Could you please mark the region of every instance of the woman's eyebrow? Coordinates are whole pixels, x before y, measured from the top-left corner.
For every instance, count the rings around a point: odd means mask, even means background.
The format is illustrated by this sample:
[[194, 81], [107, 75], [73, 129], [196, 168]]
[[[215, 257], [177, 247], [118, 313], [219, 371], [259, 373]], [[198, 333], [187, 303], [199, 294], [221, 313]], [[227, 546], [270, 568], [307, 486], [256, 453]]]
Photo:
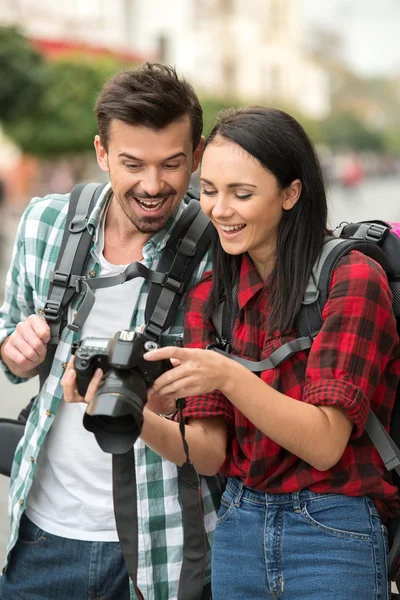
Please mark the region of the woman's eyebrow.
[[246, 186], [254, 188], [258, 187], [257, 186], [246, 182], [239, 182], [235, 183], [232, 183], [227, 186], [229, 188], [237, 187]]
[[[243, 182], [233, 182], [235, 183], [231, 183], [226, 187], [231, 188], [245, 186], [255, 188], [258, 186], [249, 183]], [[215, 185], [212, 182], [204, 178], [200, 177], [199, 180], [204, 183], [211, 185]]]

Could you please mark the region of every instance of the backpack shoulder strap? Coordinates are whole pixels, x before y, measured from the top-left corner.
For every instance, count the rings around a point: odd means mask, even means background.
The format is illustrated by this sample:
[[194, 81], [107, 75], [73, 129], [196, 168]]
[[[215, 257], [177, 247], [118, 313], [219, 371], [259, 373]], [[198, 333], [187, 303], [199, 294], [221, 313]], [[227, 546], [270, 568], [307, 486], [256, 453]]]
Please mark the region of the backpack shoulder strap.
[[151, 339], [158, 341], [161, 335], [171, 324], [182, 297], [186, 292], [194, 272], [200, 263], [211, 243], [212, 226], [209, 220], [200, 209], [200, 205], [197, 199], [191, 199], [175, 227], [163, 251], [156, 271], [167, 274], [163, 283], [151, 282], [145, 312], [145, 332]]
[[73, 188], [70, 197], [67, 216], [61, 246], [54, 271], [50, 275], [50, 284], [48, 296], [44, 309], [44, 315], [50, 327], [51, 336], [45, 360], [40, 369], [40, 384], [43, 384], [49, 373], [59, 339], [60, 331], [65, 310], [77, 291], [71, 284], [73, 279], [81, 276], [84, 270], [92, 241], [92, 237], [87, 228], [88, 216], [107, 184], [89, 183], [91, 184], [79, 184]]
[[302, 303], [300, 311], [296, 320], [296, 327], [300, 337], [307, 336], [315, 337], [321, 328], [322, 324], [322, 312], [328, 298], [333, 272], [339, 260], [352, 250], [356, 250], [372, 258], [382, 266], [386, 271], [388, 268], [388, 263], [384, 253], [377, 243], [367, 238], [344, 238], [327, 238], [322, 250], [320, 257], [314, 267], [309, 279], [305, 294]]

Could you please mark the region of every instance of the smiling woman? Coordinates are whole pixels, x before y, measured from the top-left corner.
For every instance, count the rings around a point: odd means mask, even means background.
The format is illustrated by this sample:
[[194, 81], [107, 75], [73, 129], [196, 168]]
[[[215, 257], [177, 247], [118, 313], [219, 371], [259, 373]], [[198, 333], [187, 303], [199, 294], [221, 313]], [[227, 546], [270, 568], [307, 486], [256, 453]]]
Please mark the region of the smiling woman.
[[[319, 257], [328, 232], [326, 195], [318, 159], [305, 131], [290, 115], [275, 109], [252, 107], [223, 113], [206, 141], [201, 172], [201, 207], [214, 224], [213, 272], [190, 291], [186, 304], [184, 348], [166, 347], [146, 354], [148, 360], [172, 359], [174, 367], [154, 382], [154, 391], [158, 398], [186, 398], [187, 439], [191, 459], [201, 473], [212, 474], [219, 470], [229, 479], [221, 503], [214, 540], [212, 564], [212, 593], [215, 600], [260, 600], [271, 596], [294, 600], [320, 600], [328, 597], [337, 600], [389, 600], [386, 560], [388, 539], [383, 524], [398, 512], [399, 495], [365, 430], [370, 405], [388, 428], [400, 371], [399, 342], [387, 278], [377, 262], [353, 250], [338, 260], [330, 282], [328, 299], [322, 312], [322, 326], [310, 349], [290, 354], [284, 362], [256, 374], [223, 354], [206, 349], [219, 338], [212, 319], [222, 301], [238, 308], [231, 331], [230, 343], [233, 355], [255, 362], [270, 359], [274, 352], [298, 338], [296, 320], [312, 269]], [[157, 422], [154, 414], [145, 420], [144, 441], [163, 455], [180, 464], [185, 460], [176, 422]]]

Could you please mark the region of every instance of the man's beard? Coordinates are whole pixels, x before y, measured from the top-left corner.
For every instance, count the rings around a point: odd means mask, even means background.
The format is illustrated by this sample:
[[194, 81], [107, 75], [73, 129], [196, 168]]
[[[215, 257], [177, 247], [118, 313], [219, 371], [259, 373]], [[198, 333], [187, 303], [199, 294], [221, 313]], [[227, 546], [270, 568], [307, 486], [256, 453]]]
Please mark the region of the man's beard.
[[125, 203], [120, 203], [126, 215], [138, 231], [145, 234], [153, 234], [163, 229], [177, 207], [175, 206], [172, 211], [167, 210], [159, 216], [138, 216], [135, 212], [130, 210], [131, 206], [131, 202], [135, 202], [138, 200], [162, 200], [171, 197], [176, 196], [177, 192], [171, 188], [166, 192], [161, 193], [154, 196], [144, 193], [137, 195], [131, 190], [125, 194]]

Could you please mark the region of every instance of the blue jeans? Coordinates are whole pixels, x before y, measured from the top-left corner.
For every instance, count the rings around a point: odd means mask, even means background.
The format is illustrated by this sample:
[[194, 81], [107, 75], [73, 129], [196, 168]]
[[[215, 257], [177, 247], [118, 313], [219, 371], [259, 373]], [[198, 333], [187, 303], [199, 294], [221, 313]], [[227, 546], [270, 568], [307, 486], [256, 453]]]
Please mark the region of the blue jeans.
[[21, 522], [19, 538], [16, 545], [12, 551], [7, 573], [0, 578], [0, 600], [130, 600], [129, 581], [119, 543], [109, 542], [91, 542], [67, 539], [47, 533], [37, 527], [23, 514]]
[[365, 497], [358, 498], [335, 494], [318, 494], [305, 490], [291, 494], [270, 494], [247, 488], [237, 479], [229, 479], [222, 500], [214, 539], [212, 563], [212, 600], [389, 600], [390, 594], [387, 573], [387, 561], [388, 543], [386, 529], [383, 525], [372, 500]]

